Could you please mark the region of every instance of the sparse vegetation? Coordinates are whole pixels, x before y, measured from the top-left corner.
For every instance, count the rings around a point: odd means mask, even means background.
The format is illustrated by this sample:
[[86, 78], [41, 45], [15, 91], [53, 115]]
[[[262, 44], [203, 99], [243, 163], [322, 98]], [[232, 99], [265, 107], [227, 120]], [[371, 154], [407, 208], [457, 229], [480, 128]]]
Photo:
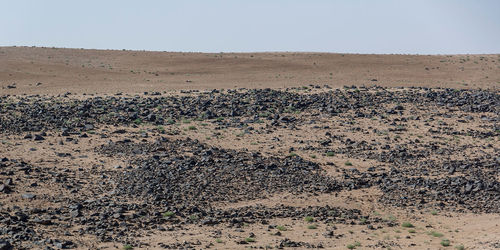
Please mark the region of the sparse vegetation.
[[393, 215], [388, 215], [387, 218], [388, 221], [394, 222], [398, 219]]
[[309, 229], [317, 229], [317, 225], [315, 224], [311, 224], [313, 225], [308, 225], [307, 229], [308, 228]]
[[246, 240], [245, 241], [249, 243], [255, 242], [255, 239], [250, 237], [248, 237], [244, 239]]
[[443, 239], [440, 243], [442, 246], [446, 247], [450, 246], [450, 241], [448, 239]]
[[130, 250], [134, 249], [132, 245], [127, 244], [123, 246], [123, 249], [126, 250]]
[[284, 226], [277, 226], [276, 228], [280, 231], [287, 231], [287, 228]]
[[175, 213], [171, 211], [166, 211], [168, 212], [165, 212], [161, 215], [164, 215], [162, 216], [168, 218], [174, 216], [175, 214]]
[[429, 234], [433, 236], [434, 237], [438, 237], [438, 238], [443, 236], [445, 235], [439, 232], [433, 231], [432, 230]]
[[414, 226], [412, 223], [408, 222], [404, 222], [400, 225], [403, 227], [408, 228], [413, 228]]
[[264, 113], [259, 113], [259, 117], [268, 117], [270, 115], [269, 112], [262, 112]]
[[314, 217], [308, 216], [307, 215], [304, 219], [305, 221], [310, 223], [314, 221]]
[[142, 123], [142, 119], [138, 118], [134, 120], [133, 123], [137, 125], [143, 124]]

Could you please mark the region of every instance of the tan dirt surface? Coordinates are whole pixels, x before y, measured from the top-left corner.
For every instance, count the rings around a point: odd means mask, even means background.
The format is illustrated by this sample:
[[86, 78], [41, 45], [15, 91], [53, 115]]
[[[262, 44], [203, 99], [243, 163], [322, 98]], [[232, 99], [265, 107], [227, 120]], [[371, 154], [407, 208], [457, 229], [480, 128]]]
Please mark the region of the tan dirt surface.
[[500, 55], [448, 55], [438, 56], [307, 53], [186, 53], [17, 47], [0, 47], [0, 248], [27, 249], [62, 248], [89, 249], [294, 249], [314, 248], [337, 249], [500, 249]]
[[[416, 86], [462, 88], [498, 88], [500, 84], [500, 55], [386, 55], [364, 54], [306, 53], [198, 53], [98, 50], [30, 47], [0, 47], [0, 93], [5, 94], [61, 94], [66, 92], [79, 93], [102, 93], [113, 94], [119, 92], [134, 93], [188, 89], [253, 88], [281, 88], [301, 86], [313, 84], [322, 86], [326, 84], [332, 87], [341, 87], [345, 85], [377, 85], [391, 87]], [[7, 86], [15, 83], [16, 89], [7, 89]]]

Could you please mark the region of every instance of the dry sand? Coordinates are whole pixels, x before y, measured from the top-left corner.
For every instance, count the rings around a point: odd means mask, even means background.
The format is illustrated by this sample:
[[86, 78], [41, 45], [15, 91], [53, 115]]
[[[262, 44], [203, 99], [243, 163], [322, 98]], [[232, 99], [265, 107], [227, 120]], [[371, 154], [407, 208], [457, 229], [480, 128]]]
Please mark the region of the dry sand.
[[[376, 85], [392, 87], [413, 86], [462, 88], [498, 88], [500, 84], [500, 55], [385, 55], [363, 54], [305, 53], [187, 53], [76, 49], [25, 47], [0, 47], [0, 85], [2, 94], [59, 94], [67, 92], [78, 93], [102, 93], [113, 94], [117, 92], [132, 93], [186, 89], [251, 88], [282, 88], [315, 84], [322, 85], [327, 84], [333, 87], [341, 87], [345, 85]], [[16, 89], [5, 89], [8, 85], [16, 84]]]

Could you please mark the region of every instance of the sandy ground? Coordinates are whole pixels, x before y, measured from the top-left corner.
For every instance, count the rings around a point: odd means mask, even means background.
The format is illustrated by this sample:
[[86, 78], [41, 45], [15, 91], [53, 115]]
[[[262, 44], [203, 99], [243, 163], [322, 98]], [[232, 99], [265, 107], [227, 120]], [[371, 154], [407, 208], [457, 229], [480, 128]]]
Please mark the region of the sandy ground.
[[[0, 47], [0, 94], [59, 94], [67, 92], [78, 93], [136, 93], [185, 89], [254, 88], [281, 88], [313, 84], [340, 87], [347, 85], [377, 85], [394, 87], [413, 86], [462, 88], [498, 88], [500, 84], [500, 55], [390, 55], [311, 53], [185, 53], [105, 50], [17, 47]], [[16, 88], [8, 89], [7, 86], [15, 84]]]
[[[76, 93], [70, 97], [78, 100], [124, 93], [121, 97], [148, 92], [166, 92], [163, 96], [195, 96], [199, 93], [186, 94], [179, 91], [190, 89], [274, 88], [283, 90], [297, 86], [320, 85], [321, 89], [290, 89], [286, 91], [304, 94], [327, 92], [331, 88], [341, 88], [345, 85], [377, 85], [389, 87], [405, 87], [416, 86], [498, 90], [500, 86], [500, 55], [445, 55], [441, 56], [336, 54], [322, 53], [186, 53], [17, 47], [0, 47], [0, 96], [25, 94], [55, 96], [68, 92]], [[44, 141], [34, 141], [23, 138], [27, 133], [0, 133], [0, 156], [25, 161], [29, 164], [65, 173], [79, 180], [83, 187], [92, 185], [101, 173], [91, 176], [85, 171], [96, 166], [103, 171], [122, 171], [114, 166], [128, 166], [130, 157], [121, 155], [110, 157], [99, 154], [95, 149], [109, 142], [129, 138], [135, 142], [151, 142], [162, 137], [174, 139], [196, 139], [205, 144], [226, 149], [255, 152], [270, 156], [283, 157], [294, 154], [320, 165], [330, 177], [341, 178], [343, 173], [353, 168], [363, 172], [373, 165], [390, 168], [391, 164], [365, 158], [362, 154], [336, 154], [330, 157], [327, 152], [341, 149], [346, 146], [343, 141], [334, 141], [327, 146], [320, 146], [327, 132], [340, 137], [386, 144], [410, 145], [417, 140], [429, 145], [440, 145], [460, 153], [455, 155], [431, 155], [438, 161], [440, 157], [457, 160], [481, 156], [495, 156], [500, 146], [500, 136], [480, 138], [469, 134], [492, 131], [495, 113], [469, 113], [456, 110], [451, 117], [447, 116], [448, 109], [404, 104], [404, 115], [389, 115], [383, 118], [355, 118], [355, 112], [346, 112], [333, 118], [317, 112], [286, 114], [301, 121], [295, 126], [270, 130], [270, 121], [253, 124], [253, 132], [248, 132], [246, 128], [230, 127], [220, 129], [217, 121], [179, 120], [162, 128], [148, 123], [126, 126], [98, 125], [85, 137], [71, 136], [75, 140], [65, 141], [59, 130], [49, 130]], [[333, 194], [274, 194], [264, 199], [248, 200], [235, 203], [223, 202], [213, 205], [220, 208], [231, 208], [260, 205], [274, 207], [283, 205], [296, 207], [329, 206], [360, 210], [371, 218], [378, 218], [384, 222], [393, 220], [397, 226], [374, 223], [375, 228], [370, 228], [362, 222], [331, 224], [299, 218], [271, 218], [268, 224], [252, 223], [235, 228], [227, 225], [203, 226], [198, 224], [166, 225], [176, 227], [173, 231], [145, 231], [142, 237], [130, 241], [133, 248], [158, 249], [163, 245], [180, 246], [186, 242], [198, 249], [231, 249], [276, 247], [286, 239], [328, 249], [346, 249], [351, 246], [356, 249], [486, 249], [500, 247], [500, 215], [496, 213], [477, 213], [429, 207], [422, 209], [391, 206], [378, 201], [382, 194], [375, 186]], [[19, 183], [13, 193], [0, 195], [4, 206], [41, 207], [55, 206], [54, 197], [73, 197], [71, 193], [56, 183], [39, 181], [35, 186], [29, 184], [37, 181], [19, 175], [14, 183]], [[127, 241], [103, 242], [91, 235], [78, 235], [78, 228], [69, 226], [65, 229], [74, 236], [63, 235], [56, 226], [37, 226], [49, 237], [72, 240], [80, 249], [125, 249]], [[34, 193], [38, 197], [30, 203], [20, 199], [20, 193]], [[407, 129], [403, 132], [397, 131], [391, 122], [398, 121], [402, 116], [406, 119], [400, 123]], [[452, 241], [449, 247], [442, 246], [443, 238]], [[119, 129], [126, 129], [125, 135], [112, 133]], [[412, 227], [402, 227], [402, 222], [412, 222]], [[460, 131], [461, 135], [447, 134], [446, 131]], [[256, 242], [240, 243], [250, 237]], [[58, 153], [67, 153], [71, 157], [59, 157]], [[431, 131], [437, 128], [442, 129], [437, 135]], [[471, 117], [467, 122], [458, 122], [465, 117]], [[423, 117], [419, 120], [409, 119], [414, 116]], [[333, 230], [333, 237], [324, 234]], [[5, 101], [7, 106], [16, 101]]]

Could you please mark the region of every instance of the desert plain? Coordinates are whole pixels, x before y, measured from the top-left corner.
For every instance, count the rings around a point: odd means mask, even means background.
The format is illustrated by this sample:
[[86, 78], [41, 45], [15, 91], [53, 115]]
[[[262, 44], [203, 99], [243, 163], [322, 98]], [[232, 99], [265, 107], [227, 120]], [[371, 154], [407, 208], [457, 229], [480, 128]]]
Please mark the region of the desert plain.
[[0, 249], [295, 249], [313, 248], [336, 249], [494, 249], [500, 247], [500, 55], [397, 55], [318, 53], [196, 53], [20, 47], [0, 47]]

